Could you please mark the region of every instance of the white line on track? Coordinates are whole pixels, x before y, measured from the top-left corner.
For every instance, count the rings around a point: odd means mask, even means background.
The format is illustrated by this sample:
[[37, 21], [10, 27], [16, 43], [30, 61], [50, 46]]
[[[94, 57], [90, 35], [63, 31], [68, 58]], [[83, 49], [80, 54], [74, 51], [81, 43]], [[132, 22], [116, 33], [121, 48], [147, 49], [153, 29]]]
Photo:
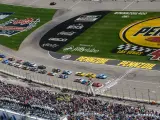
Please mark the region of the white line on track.
[[77, 2], [70, 7], [68, 8], [71, 9], [75, 6], [81, 2], [81, 0], [78, 0]]
[[135, 0], [122, 9], [122, 11], [123, 11], [133, 4], [136, 0]]

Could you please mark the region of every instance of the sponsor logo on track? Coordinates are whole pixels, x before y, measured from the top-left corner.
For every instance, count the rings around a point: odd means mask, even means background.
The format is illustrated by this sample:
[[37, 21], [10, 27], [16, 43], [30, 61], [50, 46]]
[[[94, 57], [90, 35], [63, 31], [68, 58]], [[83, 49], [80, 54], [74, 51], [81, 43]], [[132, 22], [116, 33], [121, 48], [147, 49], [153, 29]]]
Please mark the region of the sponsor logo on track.
[[49, 41], [53, 41], [60, 42], [65, 42], [69, 39], [65, 38], [49, 38]]
[[84, 26], [84, 25], [80, 23], [81, 24], [76, 24], [70, 25], [66, 28], [68, 29], [72, 29], [81, 30]]
[[94, 22], [100, 18], [102, 16], [100, 15], [82, 15], [76, 19], [75, 22]]
[[2, 20], [8, 17], [14, 13], [10, 12], [12, 13], [3, 12], [0, 12], [0, 20]]
[[67, 36], [71, 36], [75, 34], [76, 32], [73, 31], [69, 32], [61, 31], [63, 32], [59, 32], [57, 35]]
[[129, 43], [135, 45], [146, 47], [152, 48], [156, 48], [159, 49], [160, 47], [160, 27], [159, 22], [160, 24], [160, 18], [158, 17], [159, 18], [154, 18], [138, 22], [130, 25], [124, 28], [120, 31], [120, 38], [127, 43]]
[[0, 24], [0, 35], [8, 36], [8, 37], [12, 36], [21, 32], [27, 31], [31, 29], [37, 25], [38, 22], [39, 24], [40, 20], [41, 19], [35, 19], [31, 18], [21, 19], [13, 18], [15, 19], [10, 19], [10, 20], [4, 23]]

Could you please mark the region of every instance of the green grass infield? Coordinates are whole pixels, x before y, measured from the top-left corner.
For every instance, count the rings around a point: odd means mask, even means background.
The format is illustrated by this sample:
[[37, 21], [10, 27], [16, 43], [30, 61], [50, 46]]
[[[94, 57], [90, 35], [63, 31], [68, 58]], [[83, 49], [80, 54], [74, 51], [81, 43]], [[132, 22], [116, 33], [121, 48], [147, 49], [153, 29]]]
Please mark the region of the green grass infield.
[[37, 23], [36, 26], [26, 31], [21, 32], [16, 34], [9, 37], [8, 36], [0, 35], [0, 44], [15, 50], [19, 50], [18, 49], [23, 40], [36, 29], [52, 19], [53, 16], [56, 10], [52, 9], [35, 8], [28, 7], [16, 6], [0, 4], [0, 13], [5, 12], [3, 13], [13, 12], [13, 14], [3, 19], [0, 19], [0, 24], [2, 24], [12, 19], [17, 18], [19, 20], [23, 20], [27, 18], [40, 19], [40, 22]]
[[[133, 23], [144, 20], [156, 17], [159, 17], [160, 13], [159, 12], [142, 12], [142, 14], [137, 15], [131, 15], [115, 14], [116, 11], [113, 11], [108, 14], [104, 16], [101, 20], [97, 22], [92, 26], [84, 32], [79, 36], [77, 37], [68, 44], [59, 50], [58, 52], [68, 54], [70, 54], [82, 56], [90, 56], [94, 57], [107, 58], [123, 60], [135, 61], [144, 62], [158, 63], [160, 62], [148, 60], [151, 57], [147, 56], [130, 55], [122, 54], [112, 53], [112, 50], [116, 48], [120, 45], [126, 43], [120, 38], [119, 34], [122, 29], [127, 26]], [[81, 52], [76, 50], [72, 51], [66, 50], [65, 52], [65, 48], [67, 48], [71, 46], [75, 47], [73, 48], [80, 47], [88, 46], [84, 48], [89, 48], [99, 51], [97, 52], [84, 52], [86, 51]], [[143, 13], [144, 13], [146, 14], [144, 16]]]

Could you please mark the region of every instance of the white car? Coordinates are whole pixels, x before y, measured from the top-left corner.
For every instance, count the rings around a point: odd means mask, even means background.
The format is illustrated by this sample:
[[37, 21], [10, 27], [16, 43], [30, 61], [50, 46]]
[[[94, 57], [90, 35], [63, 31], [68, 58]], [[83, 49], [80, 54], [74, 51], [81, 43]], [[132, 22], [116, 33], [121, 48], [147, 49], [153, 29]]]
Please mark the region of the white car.
[[32, 62], [30, 66], [33, 67], [37, 67], [37, 64], [33, 63]]

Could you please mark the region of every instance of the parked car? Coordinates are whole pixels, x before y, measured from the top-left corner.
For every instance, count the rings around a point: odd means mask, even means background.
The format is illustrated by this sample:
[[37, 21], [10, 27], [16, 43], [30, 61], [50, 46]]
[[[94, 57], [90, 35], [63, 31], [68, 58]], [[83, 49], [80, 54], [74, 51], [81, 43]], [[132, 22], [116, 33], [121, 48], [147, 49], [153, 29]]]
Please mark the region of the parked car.
[[50, 72], [46, 75], [53, 76], [57, 75], [57, 73], [51, 72]]
[[103, 74], [98, 74], [96, 77], [96, 78], [101, 79], [106, 79], [107, 77], [107, 75]]
[[38, 69], [46, 69], [46, 66], [42, 65], [40, 65], [39, 64]]
[[57, 68], [53, 68], [52, 71], [53, 72], [57, 73], [61, 72], [61, 70]]
[[65, 69], [62, 73], [62, 74], [71, 75], [72, 73], [72, 71], [66, 70]]
[[39, 70], [38, 73], [42, 74], [46, 74], [48, 72], [45, 70]]
[[4, 54], [0, 54], [0, 58], [5, 58], [6, 56]]
[[59, 77], [60, 78], [64, 79], [68, 78], [68, 75], [64, 74], [60, 74]]
[[102, 84], [98, 82], [94, 82], [92, 85], [92, 86], [97, 87], [101, 87], [102, 85]]
[[2, 63], [4, 64], [8, 64], [9, 62], [9, 60], [3, 60]]
[[10, 61], [14, 61], [16, 59], [12, 57], [11, 57], [7, 59]]

